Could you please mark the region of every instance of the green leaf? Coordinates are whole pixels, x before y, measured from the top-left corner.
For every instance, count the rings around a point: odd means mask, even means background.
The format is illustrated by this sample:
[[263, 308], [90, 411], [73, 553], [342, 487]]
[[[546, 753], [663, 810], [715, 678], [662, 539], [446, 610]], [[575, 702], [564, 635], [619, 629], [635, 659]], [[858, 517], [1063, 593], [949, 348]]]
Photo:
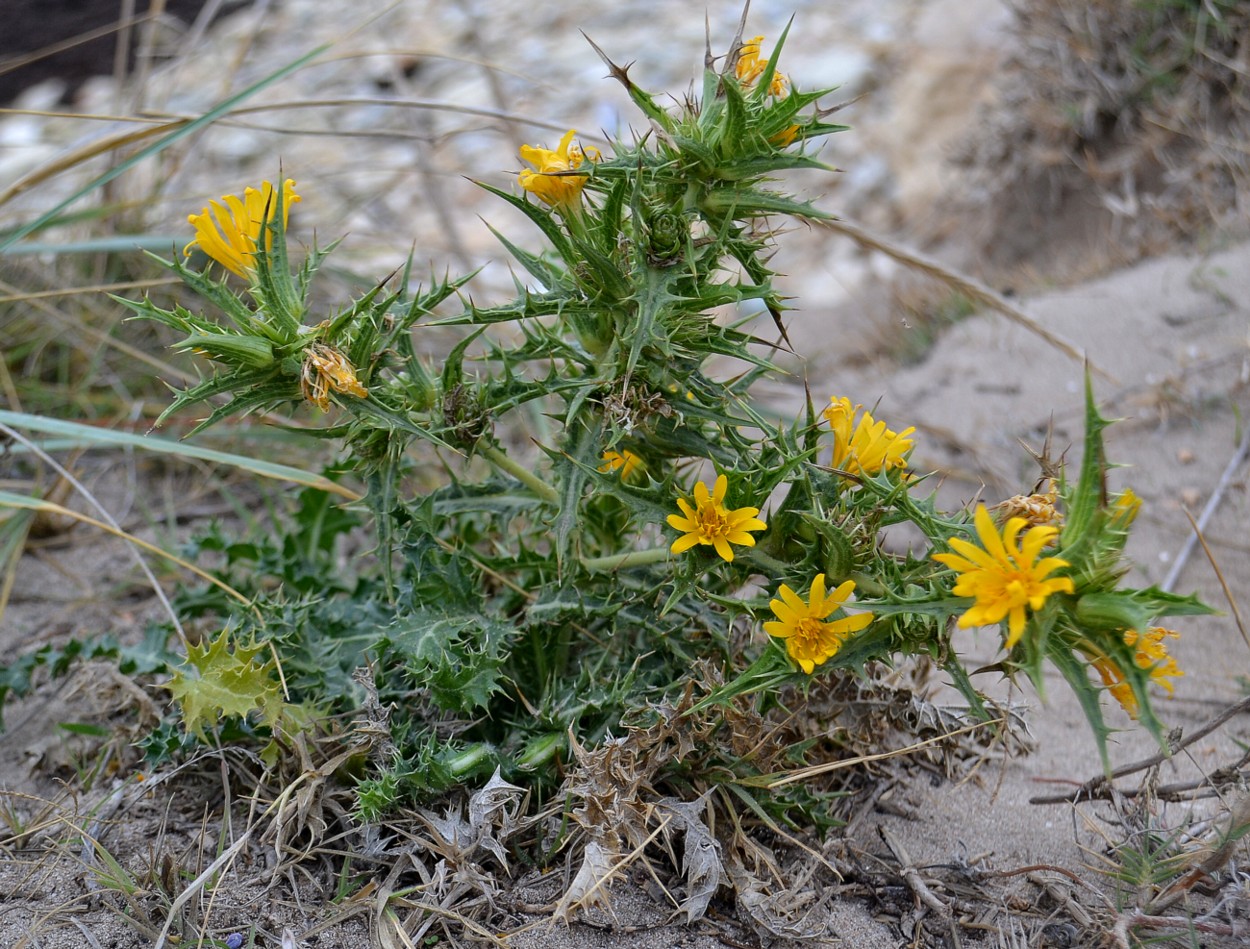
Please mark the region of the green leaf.
[[283, 705], [280, 685], [275, 676], [276, 662], [272, 657], [264, 662], [257, 662], [258, 655], [267, 649], [266, 643], [232, 644], [230, 630], [225, 629], [216, 639], [188, 647], [187, 662], [176, 671], [166, 687], [180, 704], [186, 729], [202, 736], [206, 725], [216, 725], [222, 717], [233, 715], [245, 717], [254, 710], [261, 710], [263, 722], [272, 727], [280, 719]]

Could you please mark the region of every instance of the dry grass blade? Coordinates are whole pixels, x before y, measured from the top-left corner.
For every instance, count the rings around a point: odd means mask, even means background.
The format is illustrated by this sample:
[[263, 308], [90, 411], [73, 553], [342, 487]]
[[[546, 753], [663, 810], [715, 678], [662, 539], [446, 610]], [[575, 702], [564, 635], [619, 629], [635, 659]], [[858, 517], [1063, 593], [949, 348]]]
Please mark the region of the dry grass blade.
[[251, 601], [232, 587], [191, 563], [122, 529], [114, 527], [102, 521], [53, 503], [36, 498], [0, 490], [0, 508], [8, 507], [58, 515], [80, 521], [160, 556], [191, 572], [216, 586], [241, 603], [247, 604]]
[[[1194, 534], [1189, 536], [1179, 553], [1175, 557], [1171, 568], [1161, 585], [1161, 590], [1172, 591], [1210, 519], [1218, 508], [1237, 471], [1250, 456], [1250, 428], [1247, 428], [1236, 451], [1226, 466], [1211, 495], [1194, 525]], [[1238, 615], [1238, 624], [1244, 638], [1246, 632], [1242, 627]]]
[[243, 833], [237, 841], [219, 855], [210, 865], [188, 884], [185, 890], [175, 899], [170, 907], [165, 923], [152, 949], [162, 949], [166, 946], [170, 931], [182, 907], [193, 898], [197, 896], [202, 888], [225, 867], [231, 863], [252, 837], [249, 829]]
[[[39, 447], [5, 424], [0, 423], [0, 432], [12, 439], [25, 445], [46, 464], [58, 473], [64, 484], [71, 486], [99, 512], [111, 528], [120, 531], [121, 527], [108, 511], [82, 483], [68, 470], [58, 463]], [[137, 562], [151, 586], [157, 598], [169, 616], [173, 626], [181, 639], [185, 640], [185, 633], [177, 614], [147, 563], [132, 546]], [[0, 590], [0, 615], [2, 615], [8, 594], [8, 579], [6, 576], [5, 589]], [[45, 503], [52, 503], [45, 498]]]
[[[320, 46], [227, 99], [197, 119], [187, 122], [180, 121], [177, 128], [95, 178], [34, 220], [14, 230], [0, 242], [0, 254], [31, 234], [47, 226], [63, 211], [85, 196], [119, 177], [136, 164], [154, 155], [227, 114], [237, 105], [273, 83], [296, 71], [319, 56], [330, 47]], [[145, 138], [153, 133], [151, 128], [125, 134]]]
[[1086, 364], [1091, 371], [1118, 385], [1116, 378], [1092, 362], [1080, 348], [1047, 329], [1011, 303], [1000, 294], [976, 280], [915, 251], [901, 246], [845, 220], [821, 219], [811, 223], [850, 237], [862, 246], [880, 251], [895, 260], [941, 281], [973, 300], [998, 312], [1075, 360]]
[[747, 786], [764, 788], [770, 790], [803, 781], [839, 770], [877, 761], [908, 755], [918, 750], [985, 727], [1008, 724], [1006, 716], [976, 723], [911, 744], [903, 748], [875, 754], [859, 755], [849, 758], [826, 762], [788, 772], [780, 772], [738, 779], [735, 783]]

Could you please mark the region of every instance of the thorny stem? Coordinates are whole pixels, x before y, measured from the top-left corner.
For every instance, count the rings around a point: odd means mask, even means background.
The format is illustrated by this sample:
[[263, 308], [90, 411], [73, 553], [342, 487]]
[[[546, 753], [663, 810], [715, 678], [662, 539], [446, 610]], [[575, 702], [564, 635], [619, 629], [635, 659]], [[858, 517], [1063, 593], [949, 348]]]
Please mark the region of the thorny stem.
[[479, 454], [500, 470], [515, 477], [541, 498], [549, 503], [558, 504], [559, 496], [555, 489], [543, 481], [536, 475], [508, 457], [505, 453], [494, 447], [487, 447], [479, 450]]

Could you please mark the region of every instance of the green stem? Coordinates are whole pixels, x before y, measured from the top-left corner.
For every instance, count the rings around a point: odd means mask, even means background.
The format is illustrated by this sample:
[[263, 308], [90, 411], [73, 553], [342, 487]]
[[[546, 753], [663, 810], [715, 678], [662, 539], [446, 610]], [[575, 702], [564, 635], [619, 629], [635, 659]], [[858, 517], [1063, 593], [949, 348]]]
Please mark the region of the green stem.
[[511, 475], [531, 489], [538, 496], [549, 503], [558, 504], [559, 498], [558, 492], [532, 472], [511, 459], [506, 454], [494, 447], [488, 447], [477, 450], [480, 454], [499, 469]]
[[591, 571], [610, 571], [635, 566], [648, 565], [665, 561], [672, 555], [669, 547], [659, 547], [613, 555], [582, 560], [582, 566]]

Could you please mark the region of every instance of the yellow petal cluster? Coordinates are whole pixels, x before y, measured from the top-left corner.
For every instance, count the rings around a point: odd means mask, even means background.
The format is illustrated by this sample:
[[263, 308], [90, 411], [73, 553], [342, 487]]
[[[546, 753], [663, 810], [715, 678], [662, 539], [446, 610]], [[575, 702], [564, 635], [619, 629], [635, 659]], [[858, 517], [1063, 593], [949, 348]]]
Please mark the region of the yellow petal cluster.
[[602, 454], [602, 463], [598, 470], [603, 474], [617, 472], [622, 480], [631, 481], [635, 474], [641, 474], [645, 469], [645, 463], [641, 457], [628, 449], [618, 451], [609, 449]]
[[[742, 85], [748, 87], [754, 84], [766, 69], [768, 58], [761, 56], [761, 44], [764, 37], [759, 35], [746, 42], [740, 47], [738, 60], [735, 70], [736, 77]], [[786, 95], [789, 85], [789, 79], [779, 71], [774, 71], [769, 90], [769, 94], [775, 97]]]
[[956, 596], [975, 598], [975, 604], [963, 614], [957, 624], [962, 628], [993, 625], [1007, 619], [1009, 629], [1005, 647], [1010, 650], [1019, 640], [1024, 630], [1027, 610], [1038, 611], [1053, 592], [1074, 592], [1073, 581], [1067, 577], [1049, 577], [1055, 570], [1068, 566], [1068, 562], [1056, 557], [1038, 558], [1039, 553], [1059, 532], [1054, 526], [1030, 526], [1022, 540], [1017, 539], [1028, 522], [1022, 518], [1009, 518], [1000, 535], [985, 505], [978, 505], [974, 521], [981, 547], [959, 538], [951, 538], [948, 543], [954, 552], [934, 554], [932, 558], [960, 573], [953, 590]]
[[368, 397], [368, 390], [357, 378], [354, 367], [342, 353], [332, 347], [319, 343], [314, 343], [306, 348], [301, 377], [301, 387], [304, 398], [325, 413], [329, 408], [329, 395], [331, 391], [363, 398]]
[[[1140, 669], [1150, 669], [1150, 679], [1171, 694], [1175, 691], [1171, 680], [1185, 675], [1167, 651], [1164, 638], [1179, 638], [1179, 634], [1163, 627], [1150, 627], [1143, 638], [1134, 630], [1126, 630], [1123, 634], [1123, 642], [1134, 650], [1134, 662]], [[1138, 718], [1140, 711], [1138, 700], [1131, 687], [1125, 680], [1122, 670], [1110, 657], [1100, 656], [1090, 661], [1110, 693], [1132, 718]]]
[[1142, 505], [1142, 500], [1131, 488], [1127, 488], [1114, 498], [1110, 506], [1111, 517], [1113, 525], [1122, 529], [1127, 529], [1136, 518]]
[[677, 503], [682, 513], [667, 516], [667, 524], [683, 533], [671, 546], [672, 553], [681, 553], [697, 545], [712, 545], [722, 559], [729, 562], [735, 558], [731, 545], [754, 546], [756, 540], [747, 532], [765, 530], [767, 525], [757, 517], [760, 509], [752, 507], [729, 510], [724, 504], [728, 480], [724, 474], [718, 476], [711, 493], [703, 482], [696, 484], [693, 495], [693, 506], [686, 498], [678, 498]]
[[[195, 238], [184, 247], [183, 255], [189, 255], [196, 245], [213, 260], [243, 279], [249, 279], [255, 265], [255, 256], [262, 229], [277, 211], [273, 184], [265, 180], [259, 189], [248, 187], [241, 198], [234, 195], [223, 196], [220, 202], [212, 201], [198, 214], [189, 214], [188, 219], [195, 229]], [[288, 225], [290, 207], [301, 199], [294, 191], [295, 183], [291, 178], [283, 182], [283, 229]], [[266, 249], [271, 248], [271, 235], [266, 235]]]
[[533, 166], [534, 170], [527, 169], [520, 172], [517, 180], [523, 189], [533, 194], [550, 206], [566, 210], [577, 206], [587, 176], [562, 174], [580, 167], [588, 156], [593, 162], [599, 159], [598, 149], [590, 148], [585, 151], [573, 144], [574, 130], [569, 130], [561, 139], [557, 150], [527, 145], [520, 146], [520, 157]]
[[817, 575], [811, 586], [807, 602], [786, 584], [781, 585], [778, 599], [773, 599], [769, 606], [778, 619], [763, 624], [768, 635], [785, 639], [788, 655], [808, 674], [836, 654], [851, 634], [868, 626], [873, 620], [872, 613], [863, 613], [844, 617], [830, 622], [826, 618], [843, 606], [854, 591], [855, 582], [847, 580], [830, 593], [826, 593], [824, 573]]
[[831, 466], [853, 475], [875, 475], [883, 469], [903, 469], [906, 464], [906, 456], [915, 443], [909, 436], [915, 432], [914, 426], [899, 432], [890, 431], [884, 422], [875, 421], [871, 413], [865, 412], [857, 417], [862, 405], [852, 404], [848, 398], [831, 397], [830, 404], [823, 413], [835, 436]]

